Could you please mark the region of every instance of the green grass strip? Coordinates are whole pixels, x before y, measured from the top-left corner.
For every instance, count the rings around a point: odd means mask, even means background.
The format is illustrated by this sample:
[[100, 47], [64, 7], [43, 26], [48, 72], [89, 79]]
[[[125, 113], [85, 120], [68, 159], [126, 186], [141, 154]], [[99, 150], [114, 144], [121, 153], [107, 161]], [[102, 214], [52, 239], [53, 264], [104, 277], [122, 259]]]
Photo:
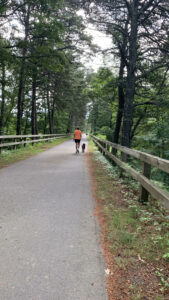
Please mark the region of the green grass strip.
[[67, 138], [63, 138], [46, 142], [37, 143], [33, 145], [31, 144], [26, 145], [26, 147], [22, 146], [20, 146], [15, 150], [3, 150], [1, 154], [0, 155], [0, 168], [2, 168], [19, 161], [22, 160], [26, 159], [39, 153], [51, 148], [64, 142], [70, 139], [70, 137], [65, 137]]

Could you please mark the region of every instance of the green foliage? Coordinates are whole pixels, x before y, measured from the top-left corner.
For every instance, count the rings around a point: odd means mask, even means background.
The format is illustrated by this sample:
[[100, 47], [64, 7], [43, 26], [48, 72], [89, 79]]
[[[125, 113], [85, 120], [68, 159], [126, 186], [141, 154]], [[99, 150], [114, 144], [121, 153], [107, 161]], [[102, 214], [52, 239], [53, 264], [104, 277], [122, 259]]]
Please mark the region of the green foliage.
[[164, 277], [163, 273], [163, 269], [159, 269], [159, 267], [156, 272], [157, 276], [160, 278], [161, 284], [161, 291], [164, 292], [167, 290], [168, 290], [169, 286], [169, 281]]
[[105, 126], [101, 127], [101, 129], [99, 131], [100, 133], [106, 136], [106, 140], [113, 141], [113, 131], [110, 127], [106, 126]]
[[110, 135], [112, 139], [111, 133], [108, 133], [109, 127], [111, 130], [112, 126], [112, 104], [114, 103], [116, 95], [117, 90], [116, 87], [116, 80], [114, 76], [110, 70], [105, 68], [100, 68], [98, 72], [96, 74], [92, 74], [90, 78], [90, 84], [87, 92], [88, 94], [89, 100], [91, 104], [90, 107], [89, 123], [91, 123], [91, 128], [92, 132], [98, 133], [102, 133], [105, 129], [103, 128], [106, 127], [107, 129], [108, 137]]
[[[77, 15], [78, 7], [68, 1], [56, 0], [42, 0], [25, 2], [15, 1], [3, 1], [0, 6], [0, 13], [4, 13], [2, 21], [9, 26], [10, 38], [5, 38], [5, 27], [2, 22], [0, 44], [0, 71], [5, 70], [4, 78], [2, 78], [2, 72], [0, 72], [0, 81], [4, 83], [4, 108], [1, 100], [1, 90], [0, 93], [0, 118], [4, 123], [0, 125], [2, 134], [15, 134], [18, 117], [18, 109], [19, 93], [21, 93], [21, 133], [27, 134], [32, 132], [32, 118], [35, 117], [36, 130], [44, 133], [61, 132], [68, 132], [74, 129], [74, 126], [79, 124], [82, 128], [85, 122], [86, 108], [88, 100], [85, 90], [87, 85], [83, 67], [79, 61], [79, 53], [83, 53], [85, 45], [91, 46], [91, 38], [84, 33], [85, 26], [82, 18]], [[11, 11], [16, 21], [14, 25], [11, 19]], [[34, 86], [34, 99], [33, 96], [33, 84]], [[48, 100], [47, 97], [47, 89], [48, 91]]]

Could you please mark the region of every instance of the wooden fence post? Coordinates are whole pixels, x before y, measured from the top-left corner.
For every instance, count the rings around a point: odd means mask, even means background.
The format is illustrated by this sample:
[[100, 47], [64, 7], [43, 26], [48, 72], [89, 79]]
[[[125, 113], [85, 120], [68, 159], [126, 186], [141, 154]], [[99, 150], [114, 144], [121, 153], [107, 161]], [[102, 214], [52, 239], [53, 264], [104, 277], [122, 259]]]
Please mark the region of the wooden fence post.
[[[148, 202], [148, 198], [149, 194], [147, 190], [142, 186], [141, 185], [140, 192], [140, 197], [139, 201], [143, 203]], [[145, 177], [149, 179], [150, 179], [151, 173], [151, 165], [145, 162], [143, 162], [143, 167], [142, 172]]]
[[[108, 152], [110, 152], [110, 146], [111, 145], [107, 144], [107, 148], [106, 146]], [[110, 157], [108, 155], [107, 158], [112, 164], [112, 161]]]
[[[103, 150], [100, 148], [99, 147], [99, 151], [103, 154]], [[101, 141], [100, 140], [100, 144], [103, 146]]]
[[127, 162], [127, 154], [123, 152], [122, 151], [121, 156], [123, 162]]
[[[105, 148], [106, 148], [106, 143], [103, 142], [102, 146]], [[105, 152], [103, 150], [103, 154], [105, 157]]]
[[[122, 162], [127, 162], [127, 157], [126, 153], [122, 152], [121, 153], [121, 158]], [[125, 172], [121, 167], [120, 172], [119, 178], [120, 176], [120, 178], [124, 178], [125, 176]]]
[[[13, 149], [16, 150], [16, 146], [15, 144]], [[16, 142], [17, 141], [14, 137], [14, 142]]]

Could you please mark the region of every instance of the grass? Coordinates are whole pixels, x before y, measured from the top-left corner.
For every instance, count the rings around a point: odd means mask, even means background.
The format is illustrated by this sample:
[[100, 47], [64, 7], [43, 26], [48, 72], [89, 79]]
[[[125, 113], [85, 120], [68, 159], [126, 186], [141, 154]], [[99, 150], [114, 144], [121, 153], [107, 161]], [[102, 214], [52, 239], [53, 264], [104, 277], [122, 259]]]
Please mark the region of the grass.
[[0, 168], [2, 168], [21, 160], [23, 160], [51, 148], [71, 138], [62, 138], [60, 139], [54, 140], [46, 142], [34, 144], [33, 147], [31, 144], [27, 144], [26, 147], [20, 146], [21, 147], [15, 150], [3, 150], [1, 154], [0, 155]]
[[[94, 176], [97, 188], [97, 196], [102, 206], [103, 212], [106, 217], [106, 239], [113, 254], [117, 265], [121, 268], [127, 269], [131, 277], [130, 271], [131, 267], [136, 268], [143, 265], [144, 269], [143, 276], [148, 272], [153, 279], [156, 291], [156, 295], [151, 299], [167, 299], [165, 296], [169, 287], [169, 282], [167, 278], [168, 274], [169, 250], [169, 216], [166, 210], [159, 206], [151, 200], [146, 206], [138, 202], [139, 192], [139, 184], [129, 177], [119, 178], [120, 171], [119, 168], [108, 162], [104, 156], [98, 152], [96, 148], [92, 142], [90, 142], [90, 150], [92, 154], [92, 161], [94, 169]], [[139, 289], [139, 283], [132, 283], [133, 288], [132, 292], [134, 299], [144, 299], [142, 288], [138, 294], [134, 292]], [[146, 269], [146, 266], [152, 266], [153, 270], [152, 273]], [[160, 272], [157, 271], [160, 267]]]

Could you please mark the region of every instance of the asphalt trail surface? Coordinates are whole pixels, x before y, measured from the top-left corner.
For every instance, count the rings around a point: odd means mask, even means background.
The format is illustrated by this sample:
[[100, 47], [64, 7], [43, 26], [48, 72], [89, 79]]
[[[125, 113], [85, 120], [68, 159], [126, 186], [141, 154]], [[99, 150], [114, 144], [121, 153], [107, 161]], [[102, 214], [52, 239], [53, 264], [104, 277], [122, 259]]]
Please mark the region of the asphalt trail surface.
[[0, 300], [66, 300], [107, 300], [105, 277], [105, 264], [101, 248], [99, 227], [96, 218], [93, 214], [95, 202], [92, 196], [90, 177], [86, 163], [85, 154], [76, 155], [73, 141], [71, 140], [35, 156], [0, 170]]

